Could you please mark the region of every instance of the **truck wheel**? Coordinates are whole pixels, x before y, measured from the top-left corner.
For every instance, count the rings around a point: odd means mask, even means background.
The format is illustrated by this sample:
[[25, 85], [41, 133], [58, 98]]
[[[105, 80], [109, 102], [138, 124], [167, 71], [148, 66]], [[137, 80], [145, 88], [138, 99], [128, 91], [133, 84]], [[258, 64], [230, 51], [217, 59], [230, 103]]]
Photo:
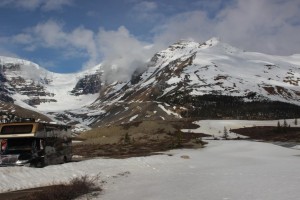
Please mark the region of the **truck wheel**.
[[40, 159], [38, 160], [34, 163], [34, 167], [39, 168], [43, 168], [45, 166], [44, 159]]
[[43, 168], [45, 166], [44, 163], [45, 162], [40, 161], [38, 162], [37, 162], [35, 167], [38, 168]]
[[63, 158], [63, 163], [67, 163], [68, 161], [67, 157], [65, 155]]

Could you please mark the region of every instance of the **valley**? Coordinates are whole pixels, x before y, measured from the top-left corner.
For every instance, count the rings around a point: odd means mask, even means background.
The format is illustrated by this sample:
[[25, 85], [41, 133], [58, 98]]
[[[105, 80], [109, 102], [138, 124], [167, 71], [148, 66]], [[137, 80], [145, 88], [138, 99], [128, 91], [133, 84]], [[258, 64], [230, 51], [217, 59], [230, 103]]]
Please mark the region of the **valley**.
[[[143, 199], [147, 197], [154, 199], [183, 199], [188, 196], [192, 199], [197, 199], [200, 190], [203, 197], [214, 197], [214, 199], [237, 199], [245, 194], [245, 199], [254, 199], [260, 197], [262, 185], [268, 184], [271, 191], [281, 190], [280, 194], [268, 192], [262, 199], [292, 199], [300, 194], [295, 186], [298, 179], [291, 173], [285, 174], [284, 170], [296, 170], [294, 163], [298, 163], [300, 126], [294, 122], [300, 118], [300, 56], [278, 56], [240, 50], [215, 38], [202, 43], [191, 41], [180, 41], [157, 53], [144, 65], [134, 72], [129, 81], [107, 80], [104, 69], [101, 63], [89, 69], [72, 74], [60, 74], [51, 72], [32, 62], [16, 58], [0, 57], [0, 96], [1, 122], [23, 118], [33, 118], [37, 121], [41, 121], [68, 125], [72, 127], [73, 138], [80, 141], [73, 144], [74, 157], [79, 158], [80, 162], [72, 162], [59, 165], [50, 165], [40, 169], [24, 167], [16, 168], [10, 167], [0, 168], [2, 182], [0, 184], [1, 192], [55, 185], [80, 175], [88, 175], [92, 177], [100, 172], [105, 193], [98, 198], [115, 199], [122, 193], [125, 199]], [[277, 180], [271, 178], [278, 169], [281, 178]], [[289, 180], [288, 184], [279, 188], [279, 182]], [[273, 166], [282, 159], [286, 161], [282, 164]], [[231, 187], [239, 187], [239, 190], [232, 192]], [[213, 191], [223, 188], [218, 194]], [[26, 179], [35, 180], [29, 183]], [[171, 184], [161, 184], [167, 181]], [[162, 193], [158, 188], [164, 188]], [[184, 193], [179, 193], [180, 187]], [[263, 184], [258, 187], [257, 182]], [[227, 185], [228, 180], [232, 186]], [[132, 188], [139, 191], [135, 193]]]

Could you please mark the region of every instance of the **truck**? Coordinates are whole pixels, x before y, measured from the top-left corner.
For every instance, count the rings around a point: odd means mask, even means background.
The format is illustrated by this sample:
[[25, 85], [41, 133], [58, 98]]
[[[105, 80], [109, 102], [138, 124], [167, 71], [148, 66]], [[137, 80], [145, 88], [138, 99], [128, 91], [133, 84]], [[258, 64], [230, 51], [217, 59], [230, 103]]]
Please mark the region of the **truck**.
[[0, 166], [24, 166], [43, 167], [47, 165], [58, 164], [68, 162], [72, 160], [72, 140], [70, 126], [49, 123], [30, 121], [22, 121], [22, 122], [0, 123]]

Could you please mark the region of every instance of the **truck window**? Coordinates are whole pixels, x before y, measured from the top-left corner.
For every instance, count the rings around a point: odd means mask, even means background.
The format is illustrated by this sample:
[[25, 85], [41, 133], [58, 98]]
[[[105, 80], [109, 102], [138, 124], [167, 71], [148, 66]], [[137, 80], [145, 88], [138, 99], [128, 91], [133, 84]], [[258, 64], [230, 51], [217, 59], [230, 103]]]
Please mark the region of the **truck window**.
[[14, 139], [8, 139], [7, 142], [7, 146], [6, 151], [10, 153], [15, 153], [25, 151], [31, 151], [34, 138], [18, 138]]
[[3, 126], [1, 130], [1, 134], [22, 134], [31, 133], [33, 128], [33, 125], [29, 124], [30, 125], [11, 125]]

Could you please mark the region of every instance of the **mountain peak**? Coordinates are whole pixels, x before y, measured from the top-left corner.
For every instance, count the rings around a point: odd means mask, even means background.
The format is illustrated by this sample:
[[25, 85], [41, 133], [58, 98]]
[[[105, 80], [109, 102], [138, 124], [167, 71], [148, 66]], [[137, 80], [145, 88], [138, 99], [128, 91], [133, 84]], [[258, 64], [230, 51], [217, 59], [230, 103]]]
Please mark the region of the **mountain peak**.
[[214, 46], [220, 43], [220, 38], [216, 37], [213, 37], [211, 38], [205, 42], [206, 44], [210, 46]]
[[194, 41], [190, 40], [186, 40], [182, 39], [183, 40], [180, 40], [177, 42], [169, 46], [169, 49], [183, 49], [187, 47], [196, 48], [194, 47], [198, 46], [198, 43]]
[[19, 58], [10, 57], [4, 56], [0, 56], [0, 64], [12, 63], [15, 64], [25, 64], [29, 65], [27, 64], [38, 65], [30, 61]]
[[42, 68], [37, 64], [30, 61], [18, 58], [8, 57], [4, 56], [0, 56], [0, 69], [3, 70], [2, 66], [3, 67], [4, 65], [6, 69], [4, 70], [19, 71], [23, 71], [23, 73], [28, 74], [39, 74], [42, 70], [44, 73], [45, 69]]
[[221, 39], [217, 37], [212, 37], [212, 38], [208, 40], [202, 44], [201, 43], [201, 48], [204, 49], [208, 48], [213, 47], [213, 51], [217, 51], [231, 54], [233, 53], [237, 53], [242, 52], [242, 50], [231, 45], [225, 42], [221, 41]]

